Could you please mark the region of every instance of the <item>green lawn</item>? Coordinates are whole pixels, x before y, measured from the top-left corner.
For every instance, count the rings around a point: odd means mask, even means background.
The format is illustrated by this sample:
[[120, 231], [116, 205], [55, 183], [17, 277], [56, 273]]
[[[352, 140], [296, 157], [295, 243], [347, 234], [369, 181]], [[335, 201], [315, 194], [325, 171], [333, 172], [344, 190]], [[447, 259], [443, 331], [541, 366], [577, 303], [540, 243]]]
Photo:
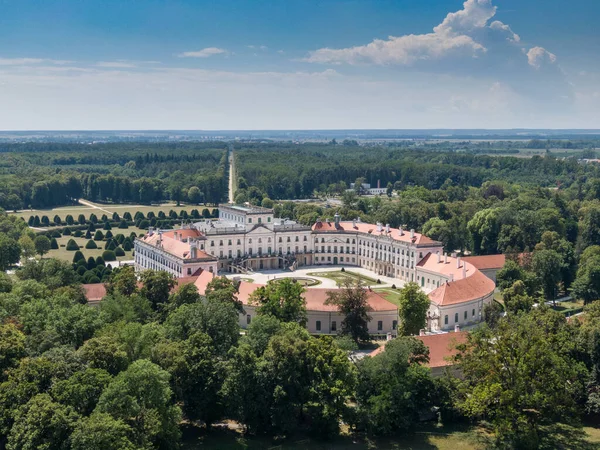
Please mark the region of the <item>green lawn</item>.
[[364, 283], [370, 285], [376, 284], [376, 280], [372, 278], [353, 272], [347, 270], [343, 272], [341, 271], [316, 272], [308, 273], [307, 276], [314, 276], [331, 279], [335, 281], [340, 284], [347, 280], [358, 280]]
[[381, 294], [385, 299], [399, 307], [400, 289], [384, 288], [374, 288], [373, 290], [376, 292]]
[[[205, 206], [201, 205], [183, 205], [177, 206], [173, 203], [167, 203], [158, 205], [154, 205], [106, 204], [98, 204], [94, 203], [98, 208], [91, 207], [82, 205], [78, 206], [68, 206], [49, 209], [29, 210], [25, 210], [14, 213], [10, 213], [23, 218], [27, 221], [30, 216], [38, 215], [40, 218], [45, 215], [52, 221], [55, 215], [58, 215], [63, 221], [70, 213], [76, 221], [79, 214], [84, 214], [88, 219], [92, 212], [99, 218], [104, 214], [111, 216], [115, 211], [121, 216], [126, 212], [130, 212], [132, 216], [138, 211], [146, 215], [151, 212], [157, 215], [161, 210], [167, 214], [172, 209], [178, 213], [183, 210], [189, 212], [195, 208], [201, 213]], [[213, 207], [205, 207], [212, 212]]]
[[[244, 436], [238, 431], [225, 428], [213, 429], [208, 433], [192, 428], [185, 429], [183, 435], [183, 450], [203, 449], [208, 450], [256, 450], [260, 449], [283, 450], [341, 450], [345, 449], [368, 450], [376, 449], [393, 450], [482, 450], [488, 448], [494, 448], [492, 435], [482, 428], [457, 425], [441, 427], [432, 424], [420, 427], [412, 433], [388, 438], [366, 438], [362, 436], [354, 436], [344, 435], [329, 441], [320, 441], [304, 436], [293, 437], [283, 440], [278, 440], [262, 436]], [[540, 435], [540, 449], [571, 449], [588, 450], [600, 448], [600, 429], [592, 427], [576, 428], [560, 424], [542, 428]]]
[[[70, 262], [72, 262], [75, 251], [70, 251], [66, 250], [66, 244], [70, 239], [74, 239], [80, 247], [80, 251], [84, 254], [85, 258], [101, 256], [104, 251], [105, 241], [95, 241], [99, 249], [86, 249], [85, 246], [88, 241], [89, 240], [84, 237], [77, 238], [73, 236], [63, 236], [56, 239], [60, 249], [52, 250], [46, 255], [43, 257], [51, 257], [64, 260]], [[125, 230], [113, 229], [111, 231], [115, 237], [118, 234], [123, 234], [126, 238], [132, 231], [137, 234], [145, 232], [145, 231], [135, 227], [130, 227]], [[119, 260], [129, 260], [133, 259], [133, 251], [126, 251], [124, 256], [116, 258]], [[106, 230], [100, 230], [105, 234]]]

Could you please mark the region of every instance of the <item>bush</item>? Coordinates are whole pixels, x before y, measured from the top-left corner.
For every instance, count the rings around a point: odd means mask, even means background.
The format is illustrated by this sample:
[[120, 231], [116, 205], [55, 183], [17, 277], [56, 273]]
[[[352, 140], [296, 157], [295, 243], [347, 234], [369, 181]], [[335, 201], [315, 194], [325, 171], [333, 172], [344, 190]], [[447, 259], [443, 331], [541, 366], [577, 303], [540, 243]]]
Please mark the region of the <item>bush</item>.
[[85, 248], [88, 249], [96, 249], [98, 248], [96, 242], [94, 240], [90, 240], [86, 243]]
[[39, 216], [36, 215], [34, 218], [33, 225], [35, 227], [40, 227], [40, 221]]
[[115, 221], [119, 221], [120, 219], [119, 214], [116, 212], [114, 212], [112, 216], [112, 220]]
[[84, 233], [80, 230], [76, 230], [73, 235], [75, 237], [81, 237], [83, 234]]
[[62, 231], [62, 235], [67, 236], [71, 235], [71, 231], [69, 227], [65, 227]]
[[111, 231], [110, 230], [106, 232], [105, 237], [107, 239], [112, 239], [113, 237], [113, 235]]
[[76, 264], [80, 261], [83, 261], [84, 265], [86, 262], [85, 257], [81, 251], [77, 250], [73, 258], [73, 263], [77, 263]]
[[149, 221], [145, 219], [144, 219], [140, 221], [138, 227], [141, 229], [148, 229], [148, 228], [150, 225]]
[[34, 216], [30, 216], [28, 220], [28, 224], [31, 228], [33, 226], [34, 222]]
[[118, 258], [119, 257], [125, 256], [125, 252], [124, 251], [121, 247], [117, 247], [115, 250], [115, 254]]
[[106, 222], [104, 222], [104, 224], [103, 229], [106, 230], [111, 230], [112, 228], [112, 227], [108, 221]]
[[71, 251], [77, 251], [79, 250], [79, 246], [75, 240], [74, 239], [70, 239], [67, 243], [66, 248], [66, 250]]
[[50, 242], [50, 248], [53, 249], [59, 249], [59, 247], [56, 239], [54, 238], [52, 238]]
[[98, 220], [96, 215], [93, 213], [91, 213], [89, 217], [89, 221], [93, 224], [96, 224]]
[[85, 265], [78, 265], [76, 269], [76, 273], [81, 276], [87, 271], [87, 269]]
[[50, 233], [50, 237], [55, 238], [60, 238], [62, 236], [60, 232], [57, 230], [55, 230]]
[[95, 241], [100, 241], [104, 239], [104, 233], [103, 235], [102, 231], [99, 230], [95, 232], [93, 239]]
[[84, 215], [83, 214], [79, 214], [78, 219], [78, 223], [82, 225], [86, 224], [86, 219]]
[[65, 219], [65, 221], [68, 225], [72, 225], [74, 224], [74, 220], [72, 215], [67, 215]]
[[62, 222], [62, 220], [59, 215], [55, 215], [53, 219], [53, 221], [56, 225], [60, 225]]
[[97, 267], [101, 266], [105, 266], [105, 262], [103, 258], [100, 256], [99, 255], [96, 259], [96, 265]]
[[105, 250], [102, 255], [103, 260], [106, 262], [110, 261], [114, 261], [116, 260], [116, 256], [114, 251], [110, 250]]
[[377, 279], [376, 283], [379, 284], [381, 284], [381, 280], [379, 279]]
[[124, 251], [131, 251], [132, 247], [131, 241], [129, 240], [125, 240], [122, 245]]
[[92, 232], [96, 231], [96, 227], [95, 227], [94, 223], [90, 223], [88, 226], [88, 231]]
[[49, 219], [45, 214], [41, 219], [41, 223], [45, 226], [49, 226]]
[[112, 240], [107, 241], [106, 246], [105, 244], [105, 249], [108, 250], [115, 250], [117, 246], [114, 241], [114, 240], [110, 239]]
[[114, 240], [120, 245], [122, 244], [125, 239], [125, 236], [122, 234], [116, 234], [118, 235], [114, 236]]
[[96, 267], [96, 263], [94, 258], [93, 257], [89, 257], [87, 261], [87, 266], [88, 270], [92, 270]]
[[125, 212], [123, 215], [123, 219], [126, 221], [131, 221], [133, 220], [131, 214], [129, 212]]
[[390, 287], [393, 289], [397, 289], [396, 285], [394, 284]]
[[91, 231], [88, 229], [85, 234], [85, 238], [87, 239], [91, 239], [92, 237]]
[[126, 220], [122, 219], [124, 220], [121, 220], [118, 226], [119, 229], [126, 229], [128, 228], [128, 224]]
[[341, 269], [341, 272], [345, 272], [345, 268], [343, 266]]

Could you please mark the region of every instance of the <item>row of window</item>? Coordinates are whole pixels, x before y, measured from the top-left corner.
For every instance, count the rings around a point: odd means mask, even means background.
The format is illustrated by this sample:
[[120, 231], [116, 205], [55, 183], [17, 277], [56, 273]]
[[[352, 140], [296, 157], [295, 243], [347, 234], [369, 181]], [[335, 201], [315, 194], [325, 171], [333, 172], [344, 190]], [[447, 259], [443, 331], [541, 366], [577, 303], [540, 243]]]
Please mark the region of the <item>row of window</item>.
[[[219, 240], [219, 246], [223, 246], [224, 245], [224, 241], [223, 240]], [[231, 246], [233, 241], [229, 238], [227, 245]], [[215, 241], [210, 241], [210, 246], [213, 247], [215, 246]], [[282, 237], [278, 237], [278, 243], [282, 243], [283, 242]], [[299, 243], [299, 238], [300, 237], [296, 236], [294, 241]], [[237, 239], [237, 245], [241, 245], [241, 239]], [[291, 242], [291, 238], [292, 237], [288, 236], [286, 242]], [[270, 237], [267, 239], [267, 243], [271, 243], [272, 239]], [[306, 242], [307, 240], [307, 236], [303, 236], [303, 241]], [[248, 244], [252, 244], [252, 238], [251, 238], [249, 239], [248, 240]], [[262, 238], [258, 238], [258, 243], [262, 243]]]
[[[458, 323], [459, 321], [459, 313], [455, 313], [454, 319], [454, 323]], [[444, 318], [444, 324], [447, 325], [448, 325], [449, 318], [448, 315], [445, 315]], [[465, 309], [464, 314], [464, 320], [468, 320], [468, 313]], [[475, 318], [475, 309], [472, 309], [472, 318]]]
[[[322, 329], [322, 324], [320, 320], [315, 321], [315, 327], [316, 331], [321, 331]], [[337, 325], [336, 321], [332, 321], [331, 324], [331, 330], [332, 332], [337, 331]], [[383, 321], [378, 321], [377, 324], [377, 331], [383, 331]], [[392, 329], [396, 331], [398, 323], [397, 320], [393, 320], [392, 325]]]

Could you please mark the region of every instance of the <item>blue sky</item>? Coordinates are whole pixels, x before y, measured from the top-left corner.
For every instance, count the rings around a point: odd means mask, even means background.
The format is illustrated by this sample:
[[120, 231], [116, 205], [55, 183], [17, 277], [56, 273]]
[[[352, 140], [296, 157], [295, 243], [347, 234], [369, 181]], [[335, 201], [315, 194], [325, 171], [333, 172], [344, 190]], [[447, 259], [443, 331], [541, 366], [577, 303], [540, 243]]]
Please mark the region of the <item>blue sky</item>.
[[145, 1], [108, 0], [0, 0], [0, 104], [0, 129], [282, 129], [333, 128], [499, 128], [516, 127], [563, 128], [597, 128], [600, 109], [600, 34], [594, 30], [600, 16], [600, 2], [592, 0], [425, 0], [327, 0]]

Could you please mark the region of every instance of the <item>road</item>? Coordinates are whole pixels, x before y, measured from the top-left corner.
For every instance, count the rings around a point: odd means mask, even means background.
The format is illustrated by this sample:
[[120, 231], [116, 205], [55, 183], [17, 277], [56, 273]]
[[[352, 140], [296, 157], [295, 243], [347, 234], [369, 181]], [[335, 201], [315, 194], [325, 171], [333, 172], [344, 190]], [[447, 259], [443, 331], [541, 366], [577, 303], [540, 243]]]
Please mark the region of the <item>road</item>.
[[229, 172], [228, 170], [229, 176], [229, 193], [228, 195], [229, 203], [234, 203], [234, 178], [235, 176], [234, 157], [233, 147], [230, 143], [229, 148]]
[[107, 214], [113, 214], [112, 211], [109, 211], [98, 206], [92, 203], [82, 199], [78, 199], [78, 202], [81, 204], [94, 209], [97, 209]]

